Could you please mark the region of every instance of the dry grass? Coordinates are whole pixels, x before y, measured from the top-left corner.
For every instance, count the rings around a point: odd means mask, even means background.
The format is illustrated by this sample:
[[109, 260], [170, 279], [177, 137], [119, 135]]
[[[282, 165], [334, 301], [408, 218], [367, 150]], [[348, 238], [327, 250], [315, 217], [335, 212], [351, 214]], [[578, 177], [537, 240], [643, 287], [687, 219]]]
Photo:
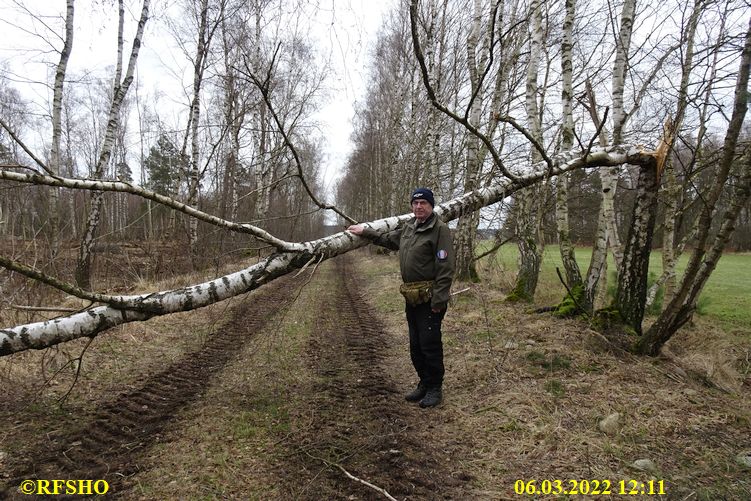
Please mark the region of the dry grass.
[[[310, 332], [314, 299], [319, 291], [315, 285], [308, 284], [289, 293], [292, 298], [299, 293], [295, 302], [271, 320], [264, 330], [254, 333], [235, 362], [229, 364], [211, 380], [202, 399], [191, 404], [174, 419], [181, 424], [169, 431], [162, 444], [153, 448], [142, 473], [131, 479], [133, 498], [142, 499], [283, 499], [285, 480], [281, 476], [288, 451], [285, 445], [293, 426], [304, 426], [305, 416], [295, 416], [295, 409], [305, 393], [299, 389], [310, 385], [310, 375], [300, 369], [300, 361]], [[250, 301], [241, 307], [252, 308]]]
[[[0, 463], [20, 454], [35, 440], [52, 431], [70, 426], [77, 421], [77, 417], [91, 412], [98, 402], [112, 400], [116, 395], [127, 391], [190, 351], [194, 350], [225, 321], [227, 310], [239, 301], [243, 301], [244, 296], [190, 312], [176, 314], [118, 326], [98, 335], [84, 353], [88, 339], [79, 339], [45, 350], [24, 352], [0, 359], [0, 385], [5, 389], [0, 404], [0, 422], [12, 423], [11, 427], [0, 430]], [[161, 282], [143, 284], [145, 291], [175, 287], [208, 277], [207, 272]], [[82, 366], [76, 382], [76, 377], [82, 353]]]
[[[514, 480], [573, 479], [650, 480], [651, 474], [632, 468], [636, 459], [652, 459], [658, 467], [655, 477], [667, 480], [668, 499], [751, 499], [748, 471], [735, 462], [736, 455], [749, 448], [748, 435], [751, 413], [751, 403], [747, 397], [749, 340], [700, 323], [681, 332], [671, 343], [676, 356], [671, 360], [644, 358], [616, 352], [582, 322], [526, 312], [527, 308], [505, 304], [503, 290], [512, 283], [508, 275], [498, 271], [489, 283], [469, 285], [472, 290], [454, 297], [444, 324], [447, 369], [446, 404], [434, 431], [436, 441], [449, 443], [458, 440], [471, 444], [472, 451], [461, 460], [471, 463], [476, 491], [494, 497], [513, 496]], [[372, 279], [370, 294], [389, 327], [404, 332], [404, 325], [391, 302], [398, 283], [395, 260], [372, 255], [361, 261], [363, 273]], [[614, 412], [621, 413], [623, 425], [616, 435], [608, 436], [598, 430], [598, 421]], [[466, 286], [456, 284], [455, 291]]]

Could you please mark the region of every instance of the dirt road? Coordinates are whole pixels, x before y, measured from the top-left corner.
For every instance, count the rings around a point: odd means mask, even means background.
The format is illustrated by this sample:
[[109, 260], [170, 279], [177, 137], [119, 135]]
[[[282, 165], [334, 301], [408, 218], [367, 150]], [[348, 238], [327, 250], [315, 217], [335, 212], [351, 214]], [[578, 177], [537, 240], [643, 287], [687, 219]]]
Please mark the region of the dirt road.
[[[179, 414], [187, 407], [203, 404], [204, 392], [229, 364], [241, 362], [244, 345], [295, 298], [294, 291], [308, 279], [316, 282], [315, 306], [304, 314], [313, 315], [307, 345], [298, 362], [299, 370], [309, 373], [311, 383], [293, 403], [289, 431], [278, 439], [279, 456], [287, 459], [270, 467], [279, 484], [280, 499], [385, 499], [376, 486], [398, 499], [448, 499], [461, 497], [462, 475], [444, 461], [437, 461], [436, 444], [430, 442], [427, 421], [434, 410], [421, 410], [403, 401], [404, 388], [394, 380], [387, 360], [388, 338], [370, 305], [360, 294], [347, 258], [340, 258], [309, 276], [283, 278], [257, 292], [250, 311], [243, 307], [233, 310], [228, 321], [205, 344], [144, 381], [138, 388], [101, 403], [93, 415], [81, 417], [77, 426], [61, 429], [29, 446], [22, 457], [14, 458], [9, 479], [0, 486], [0, 498], [28, 499], [15, 490], [23, 479], [106, 479], [111, 487], [110, 495], [122, 499], [145, 499], [144, 493], [135, 491], [133, 479], [150, 469], [149, 451], [168, 440], [184, 425]], [[221, 497], [240, 499], [249, 494], [238, 486], [227, 485]]]
[[315, 410], [315, 418], [306, 431], [294, 440], [295, 448], [301, 452], [293, 455], [297, 462], [289, 471], [290, 475], [296, 474], [300, 481], [297, 485], [290, 485], [289, 494], [296, 499], [371, 499], [385, 499], [377, 491], [348, 477], [345, 472], [380, 487], [399, 499], [460, 498], [460, 492], [452, 490], [462, 482], [451, 481], [449, 465], [436, 460], [435, 446], [425, 435], [432, 410], [418, 410], [416, 406], [407, 404], [402, 397], [403, 388], [396, 384], [386, 358], [388, 338], [369, 304], [358, 291], [358, 282], [347, 259], [338, 259], [335, 266], [325, 271], [320, 279], [327, 283], [326, 294], [322, 296], [307, 356], [309, 366], [320, 378], [310, 407]]

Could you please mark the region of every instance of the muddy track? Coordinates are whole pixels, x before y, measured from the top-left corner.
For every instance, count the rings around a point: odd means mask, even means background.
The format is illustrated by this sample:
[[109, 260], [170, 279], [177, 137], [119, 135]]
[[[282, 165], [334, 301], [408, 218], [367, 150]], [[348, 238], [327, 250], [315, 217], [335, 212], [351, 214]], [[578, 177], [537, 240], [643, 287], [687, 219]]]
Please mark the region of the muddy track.
[[238, 354], [251, 335], [262, 329], [289, 297], [289, 289], [297, 282], [290, 278], [282, 278], [252, 295], [252, 308], [247, 308], [251, 301], [246, 301], [231, 313], [231, 319], [209, 338], [201, 348], [184, 356], [147, 380], [136, 390], [121, 394], [112, 401], [102, 404], [93, 416], [82, 417], [80, 430], [62, 430], [59, 435], [49, 437], [28, 452], [26, 462], [15, 467], [8, 482], [0, 487], [0, 500], [16, 497], [23, 499], [16, 490], [21, 481], [29, 478], [52, 479], [106, 479], [110, 485], [110, 495], [127, 495], [128, 478], [141, 470], [141, 461], [146, 451], [159, 441], [176, 414], [189, 403], [199, 398], [212, 376], [223, 368]]
[[316, 329], [311, 335], [307, 364], [318, 379], [310, 405], [316, 416], [302, 436], [295, 437], [299, 479], [289, 493], [294, 499], [384, 499], [382, 494], [347, 477], [339, 465], [353, 475], [384, 489], [397, 499], [445, 499], [453, 497], [444, 489], [448, 476], [445, 467], [434, 460], [435, 456], [417, 428], [430, 419], [428, 414], [439, 410], [422, 410], [404, 401], [402, 394], [405, 388], [397, 387], [385, 363], [388, 337], [377, 320], [374, 312], [358, 291], [357, 280], [353, 275], [348, 256], [341, 256], [323, 275], [328, 285], [327, 294], [320, 298], [320, 308], [316, 315]]

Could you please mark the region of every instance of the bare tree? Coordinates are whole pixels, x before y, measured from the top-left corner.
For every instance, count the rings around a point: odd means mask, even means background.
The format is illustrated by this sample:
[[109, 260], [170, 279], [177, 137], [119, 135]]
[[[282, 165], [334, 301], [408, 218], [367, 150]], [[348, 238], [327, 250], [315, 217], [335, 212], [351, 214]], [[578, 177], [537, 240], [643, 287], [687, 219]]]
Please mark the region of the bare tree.
[[[586, 310], [591, 309], [591, 305], [586, 304], [586, 296], [583, 292], [583, 280], [575, 255], [575, 250], [570, 237], [568, 194], [569, 174], [563, 174], [557, 178], [556, 189], [556, 222], [560, 253], [566, 276], [566, 281], [568, 288], [574, 295], [578, 305]], [[574, 95], [573, 84], [573, 64], [572, 60], [573, 30], [576, 12], [576, 0], [566, 0], [561, 47], [561, 64], [562, 86], [561, 94], [562, 112], [561, 150], [568, 151], [573, 147], [574, 141], [573, 99]]]
[[638, 341], [637, 350], [642, 353], [657, 354], [662, 346], [692, 317], [698, 297], [715, 267], [733, 231], [736, 218], [751, 196], [751, 154], [747, 146], [742, 153], [742, 165], [738, 182], [732, 194], [729, 206], [720, 219], [721, 223], [719, 230], [714, 238], [710, 238], [712, 223], [718, 201], [728, 180], [732, 166], [739, 155], [737, 147], [748, 105], [748, 91], [749, 73], [751, 69], [751, 20], [749, 22], [736, 82], [733, 109], [722, 150], [722, 154], [710, 193], [703, 201], [698, 224], [695, 244], [678, 290], [658, 319]]
[[[55, 72], [54, 93], [52, 108], [52, 141], [50, 150], [51, 170], [55, 173], [61, 173], [61, 158], [62, 112], [63, 90], [68, 61], [73, 47], [74, 29], [74, 0], [66, 0], [65, 37], [63, 47], [60, 53], [60, 58]], [[55, 189], [51, 190], [50, 203], [51, 242], [50, 249], [53, 258], [58, 250], [59, 220], [58, 193]]]
[[[123, 76], [123, 35], [125, 11], [123, 1], [119, 0], [119, 17], [117, 45], [118, 51], [114, 81], [113, 95], [109, 112], [106, 131], [97, 162], [94, 175], [98, 178], [102, 177], [111, 158], [113, 145], [116, 131], [119, 125], [120, 108], [133, 80], [133, 75], [141, 44], [143, 33], [148, 17], [150, 0], [144, 0], [135, 36], [133, 41], [127, 68]], [[79, 255], [76, 270], [76, 281], [82, 288], [91, 289], [91, 269], [92, 249], [99, 225], [103, 200], [103, 193], [93, 192], [91, 204], [85, 232], [79, 250]]]

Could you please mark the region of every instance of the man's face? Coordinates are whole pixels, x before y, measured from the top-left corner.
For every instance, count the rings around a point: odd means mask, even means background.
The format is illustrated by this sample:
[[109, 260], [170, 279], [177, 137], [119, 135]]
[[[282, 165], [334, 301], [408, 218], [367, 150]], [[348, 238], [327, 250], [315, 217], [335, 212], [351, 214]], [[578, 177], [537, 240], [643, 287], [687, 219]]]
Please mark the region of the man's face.
[[416, 199], [411, 202], [412, 211], [416, 218], [421, 222], [426, 220], [433, 213], [433, 209], [429, 202], [425, 200], [421, 199]]

